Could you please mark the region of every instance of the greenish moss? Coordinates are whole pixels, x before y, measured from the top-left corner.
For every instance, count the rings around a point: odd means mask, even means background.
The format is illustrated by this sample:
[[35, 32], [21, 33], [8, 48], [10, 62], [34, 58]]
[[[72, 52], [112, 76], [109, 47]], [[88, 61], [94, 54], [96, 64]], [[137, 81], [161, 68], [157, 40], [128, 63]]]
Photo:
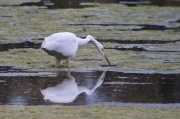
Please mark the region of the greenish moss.
[[[136, 32], [130, 31], [130, 29], [139, 28], [138, 24], [149, 24], [160, 23], [165, 24], [172, 20], [173, 18], [176, 19], [176, 15], [180, 12], [179, 8], [167, 7], [163, 7], [163, 8], [152, 6], [128, 7], [119, 5], [111, 4], [113, 5], [99, 5], [99, 7], [88, 8], [82, 9], [57, 9], [55, 10], [39, 9], [35, 6], [31, 7], [26, 6], [24, 7], [0, 7], [0, 15], [9, 15], [13, 17], [2, 17], [0, 20], [1, 24], [0, 25], [0, 32], [1, 36], [0, 41], [3, 42], [17, 42], [21, 41], [25, 38], [38, 37], [45, 37], [55, 32], [69, 31], [75, 33], [79, 36], [85, 36], [90, 34], [96, 37], [99, 37], [103, 39], [110, 39], [133, 40], [137, 40], [141, 39], [148, 40], [171, 40], [178, 39], [180, 36], [179, 30], [173, 31], [175, 30], [159, 31], [140, 31]], [[121, 25], [111, 26], [112, 24], [135, 24], [133, 25]], [[105, 23], [111, 25], [109, 26], [100, 26]], [[88, 25], [89, 24], [93, 24], [95, 23], [100, 25]], [[81, 23], [85, 25], [73, 25]]]
[[[180, 58], [178, 54], [174, 54], [166, 52], [160, 54], [155, 52], [146, 52], [148, 51], [141, 52], [125, 51], [121, 51], [110, 49], [105, 49], [105, 52], [112, 65], [118, 65], [114, 67], [116, 68], [123, 69], [136, 69], [157, 70], [165, 71], [170, 70], [179, 70], [180, 68], [178, 61], [180, 60]], [[29, 48], [27, 49], [16, 49], [8, 51], [1, 52], [0, 55], [0, 59], [2, 64], [15, 66], [21, 68], [27, 68], [30, 70], [42, 71], [46, 71], [59, 70], [55, 68], [54, 69], [55, 62], [55, 58], [51, 56], [39, 49], [33, 49]], [[92, 49], [93, 45], [89, 44], [87, 47], [83, 47], [79, 48], [78, 53], [77, 51], [76, 57], [73, 58], [71, 62], [71, 68], [101, 68], [100, 64], [101, 65], [107, 64], [107, 63], [99, 53], [96, 49]], [[60, 69], [66, 69], [66, 64], [64, 60], [62, 60]], [[177, 62], [171, 62], [167, 63], [164, 61], [169, 60], [175, 61]]]
[[32, 119], [36, 118], [41, 119], [47, 118], [45, 119], [54, 119], [59, 118], [64, 119], [68, 118], [79, 119], [90, 119], [94, 118], [105, 119], [113, 118], [124, 119], [122, 118], [131, 119], [133, 118], [138, 119], [150, 118], [163, 119], [172, 119], [177, 118], [180, 116], [179, 112], [180, 108], [174, 107], [161, 107], [157, 108], [149, 107], [110, 107], [90, 106], [74, 106], [76, 107], [70, 106], [61, 106], [57, 105], [51, 106], [11, 106], [8, 105], [4, 106], [0, 106], [0, 109], [1, 113], [0, 118], [4, 119], [13, 118], [23, 119], [26, 118]]

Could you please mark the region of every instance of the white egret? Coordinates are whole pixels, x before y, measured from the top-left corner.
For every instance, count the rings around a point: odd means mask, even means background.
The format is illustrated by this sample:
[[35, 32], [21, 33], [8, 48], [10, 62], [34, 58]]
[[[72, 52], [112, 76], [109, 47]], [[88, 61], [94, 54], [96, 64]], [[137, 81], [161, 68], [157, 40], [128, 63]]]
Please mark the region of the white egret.
[[76, 82], [75, 78], [69, 73], [71, 72], [67, 72], [66, 77], [62, 82], [52, 87], [48, 87], [44, 89], [42, 89], [40, 90], [44, 98], [42, 99], [48, 100], [55, 103], [69, 103], [75, 100], [78, 95], [84, 92], [88, 95], [92, 94], [103, 82], [106, 74], [106, 71], [104, 71], [97, 79], [96, 83], [95, 84], [92, 88], [88, 88], [85, 86], [79, 86]]
[[61, 60], [62, 59], [66, 59], [66, 64], [68, 68], [70, 65], [70, 61], [72, 57], [74, 57], [78, 48], [78, 46], [84, 45], [88, 43], [88, 42], [92, 42], [96, 47], [100, 53], [105, 59], [108, 63], [110, 66], [110, 63], [103, 50], [105, 50], [104, 49], [103, 45], [96, 40], [90, 35], [89, 35], [84, 39], [78, 37], [74, 34], [69, 32], [61, 32], [59, 33], [55, 33], [49, 36], [50, 37], [43, 38], [45, 39], [41, 46], [41, 50], [42, 49], [50, 55], [55, 57], [56, 59], [56, 63], [55, 67], [59, 67]]

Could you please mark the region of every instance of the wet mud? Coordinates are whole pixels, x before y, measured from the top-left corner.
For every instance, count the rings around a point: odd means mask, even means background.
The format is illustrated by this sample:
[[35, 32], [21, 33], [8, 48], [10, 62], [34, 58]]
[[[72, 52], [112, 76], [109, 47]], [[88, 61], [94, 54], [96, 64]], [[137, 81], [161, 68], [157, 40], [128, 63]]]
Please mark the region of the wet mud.
[[27, 72], [27, 70], [23, 69], [18, 69], [11, 66], [0, 66], [0, 73], [10, 73], [23, 72]]
[[130, 40], [123, 40], [109, 39], [104, 40], [102, 39], [97, 39], [98, 41], [103, 42], [120, 43], [118, 44], [161, 44], [172, 43], [179, 42], [180, 40], [180, 39], [170, 41], [156, 40], [134, 40], [136, 41]]
[[150, 50], [149, 51], [150, 47], [154, 47], [156, 45], [151, 44], [153, 45], [143, 45], [139, 44], [137, 45], [123, 46], [119, 46], [109, 47], [105, 47], [105, 49], [113, 49], [121, 51], [133, 51], [140, 52], [144, 51], [151, 52], [171, 52], [169, 53], [173, 52], [171, 53], [175, 52], [174, 53], [178, 52], [176, 53], [180, 52], [180, 51], [174, 50], [168, 50], [170, 49], [162, 50]]
[[[70, 72], [69, 71], [70, 75], [67, 74], [69, 73], [64, 71], [60, 72], [50, 72], [54, 75], [39, 75], [24, 76], [20, 75], [22, 71], [19, 71], [19, 76], [14, 76], [13, 73], [17, 73], [18, 70], [14, 70], [7, 76], [1, 71], [0, 82], [0, 94], [0, 104], [2, 105], [6, 104], [17, 105], [52, 105], [56, 104], [65, 105], [89, 105], [106, 102], [128, 103], [147, 104], [160, 104], [165, 105], [170, 103], [173, 104], [180, 104], [180, 84], [179, 77], [180, 79], [180, 74], [157, 74], [159, 73], [151, 74], [134, 73], [112, 72], [111, 71], [105, 72], [98, 71], [88, 72]], [[0, 69], [3, 70], [10, 70], [10, 67], [1, 67]], [[74, 95], [74, 97], [71, 96]]]
[[[76, 1], [72, 0], [66, 1], [47, 0], [42, 0], [39, 2], [23, 2], [22, 4], [16, 5], [16, 4], [11, 6], [45, 6], [50, 9], [65, 8], [77, 8], [94, 7], [98, 5], [96, 4], [103, 3], [114, 3], [118, 4], [118, 3], [129, 6], [133, 6], [146, 5], [150, 5], [167, 6], [180, 6], [180, 2], [176, 0], [167, 1], [165, 0], [166, 1], [161, 0], [157, 2], [158, 1], [152, 0], [141, 1], [137, 0], [138, 1], [134, 0], [130, 1], [120, 0], [122, 1], [114, 0], [108, 0], [104, 1], [100, 0], [93, 0], [89, 1], [85, 0], [81, 1]], [[2, 5], [0, 6], [4, 6], [6, 5]], [[90, 2], [92, 3], [89, 3]]]
[[114, 67], [118, 65], [114, 65], [110, 64], [112, 65], [99, 65], [102, 67]]
[[114, 47], [109, 48], [111, 47], [107, 48], [105, 49], [113, 49], [123, 51], [147, 51], [145, 48], [138, 46], [124, 47], [114, 46], [116, 47]]
[[12, 43], [0, 44], [0, 51], [8, 51], [10, 49], [24, 48], [33, 48], [37, 49], [40, 48], [41, 44], [42, 43], [35, 43], [27, 41], [26, 42], [18, 43]]
[[3, 5], [0, 5], [1, 6], [5, 6], [3, 7], [10, 6], [18, 7], [29, 6], [36, 6], [46, 9], [53, 9], [64, 8], [62, 9], [69, 8], [79, 8], [77, 9], [81, 8], [94, 7], [95, 7], [99, 4], [97, 3], [81, 3], [73, 0], [71, 1], [56, 1], [46, 0], [42, 0], [39, 2], [24, 2], [20, 4]]
[[[142, 28], [135, 29], [123, 30], [120, 31], [128, 31], [130, 30], [131, 31], [136, 31], [151, 30], [167, 30], [176, 29], [180, 29], [179, 25], [177, 24], [177, 25], [172, 27], [168, 27], [165, 25], [160, 25], [156, 24], [158, 25], [154, 24], [130, 24], [122, 23], [124, 24], [119, 23], [121, 24], [117, 23], [119, 24], [111, 23], [87, 23], [85, 24], [81, 23], [77, 23], [75, 24], [69, 24], [72, 25], [76, 25], [74, 26], [79, 25], [90, 25], [94, 26], [92, 25], [105, 26], [141, 26]], [[93, 16], [89, 16], [85, 15], [87, 16], [83, 16], [87, 18], [87, 17], [91, 17]], [[178, 21], [174, 21], [176, 22], [171, 22], [173, 23], [178, 23]]]
[[[145, 30], [163, 30], [174, 29], [176, 28], [167, 28], [166, 26], [162, 26], [158, 25], [160, 26], [156, 25], [145, 25], [140, 29], [132, 29], [132, 31], [136, 31]], [[178, 29], [177, 27], [176, 29]]]

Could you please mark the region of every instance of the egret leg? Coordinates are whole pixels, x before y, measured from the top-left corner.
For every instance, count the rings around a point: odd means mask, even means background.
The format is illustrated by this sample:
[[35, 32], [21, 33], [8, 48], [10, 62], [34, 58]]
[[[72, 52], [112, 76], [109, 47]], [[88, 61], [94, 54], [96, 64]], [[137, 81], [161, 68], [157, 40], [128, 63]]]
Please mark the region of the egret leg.
[[70, 66], [70, 62], [71, 58], [66, 58], [66, 64], [69, 69]]
[[56, 57], [56, 63], [55, 67], [58, 68], [60, 65], [60, 61], [62, 60]]

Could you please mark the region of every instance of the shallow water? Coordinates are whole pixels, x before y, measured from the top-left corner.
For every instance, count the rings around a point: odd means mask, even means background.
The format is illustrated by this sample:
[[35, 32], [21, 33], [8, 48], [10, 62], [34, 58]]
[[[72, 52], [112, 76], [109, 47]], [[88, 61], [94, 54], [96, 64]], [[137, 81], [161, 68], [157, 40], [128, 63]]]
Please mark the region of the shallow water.
[[8, 43], [0, 44], [0, 51], [7, 51], [11, 49], [14, 49], [17, 48], [15, 49], [20, 48], [33, 48], [37, 49], [40, 48], [41, 43], [35, 43], [27, 41], [20, 43]]
[[[123, 0], [119, 1], [115, 0], [96, 0], [92, 1], [94, 0], [89, 1], [93, 3], [86, 2], [88, 1], [84, 0], [86, 1], [76, 1], [72, 0], [64, 1], [45, 0], [41, 0], [40, 2], [23, 2], [23, 3], [19, 5], [16, 4], [12, 4], [12, 6], [40, 6], [38, 7], [42, 6], [46, 6], [46, 7], [51, 9], [62, 8], [81, 8], [90, 7], [94, 7], [98, 5], [97, 3], [114, 3], [118, 4], [118, 3], [129, 6], [135, 6], [144, 5], [148, 5], [165, 6], [180, 6], [180, 2], [177, 0], [169, 0], [168, 2], [163, 0], [157, 0], [159, 1], [153, 0], [140, 1], [138, 0]], [[2, 6], [8, 6], [6, 5], [2, 5], [0, 4]]]
[[[129, 104], [129, 103], [138, 104], [161, 104], [165, 105], [170, 103], [173, 104], [180, 104], [180, 74], [149, 74], [133, 73], [113, 72], [107, 71], [109, 72], [92, 71], [94, 72], [69, 72], [72, 75], [68, 75], [68, 72], [30, 72], [23, 71], [5, 68], [8, 70], [9, 74], [5, 76], [6, 72], [0, 71], [0, 104], [2, 105], [6, 104], [21, 105], [50, 105], [54, 104], [67, 105], [88, 105], [106, 102], [113, 102]], [[26, 75], [22, 74], [26, 73]]]

